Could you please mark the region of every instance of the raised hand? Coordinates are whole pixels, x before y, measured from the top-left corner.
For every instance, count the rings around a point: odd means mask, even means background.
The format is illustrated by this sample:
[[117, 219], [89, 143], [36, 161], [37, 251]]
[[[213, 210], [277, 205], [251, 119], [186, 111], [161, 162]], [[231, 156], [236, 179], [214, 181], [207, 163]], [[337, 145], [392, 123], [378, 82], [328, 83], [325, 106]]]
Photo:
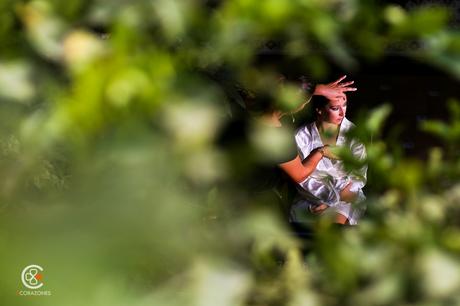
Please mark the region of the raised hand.
[[333, 100], [342, 98], [346, 99], [345, 92], [350, 91], [355, 91], [358, 89], [355, 87], [350, 87], [355, 81], [348, 81], [341, 83], [346, 77], [346, 74], [337, 80], [333, 82], [326, 84], [317, 84], [313, 95], [320, 95], [324, 96], [330, 100]]

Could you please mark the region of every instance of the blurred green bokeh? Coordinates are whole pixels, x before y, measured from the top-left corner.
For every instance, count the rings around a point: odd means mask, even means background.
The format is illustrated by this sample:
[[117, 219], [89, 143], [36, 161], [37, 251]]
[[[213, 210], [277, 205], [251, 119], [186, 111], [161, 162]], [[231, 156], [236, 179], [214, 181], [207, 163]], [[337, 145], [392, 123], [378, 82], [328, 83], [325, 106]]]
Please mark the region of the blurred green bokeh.
[[[274, 94], [270, 85], [277, 73], [258, 75], [250, 66], [266, 40], [282, 41], [284, 55], [316, 79], [328, 75], [330, 61], [345, 69], [359, 68], [360, 60], [380, 61], [391, 44], [411, 38], [426, 46], [406, 55], [460, 78], [460, 34], [449, 25], [450, 13], [442, 7], [422, 7], [413, 11], [372, 1], [321, 0], [264, 1], [246, 0], [222, 1], [180, 0], [97, 1], [7, 0], [0, 3], [0, 177], [0, 255], [0, 297], [3, 305], [431, 305], [460, 305], [460, 102], [449, 101], [450, 122], [426, 121], [421, 128], [439, 137], [445, 146], [432, 148], [427, 161], [404, 157], [380, 134], [391, 108], [385, 105], [372, 111], [357, 124], [356, 136], [366, 143], [372, 190], [367, 190], [369, 211], [361, 226], [339, 231], [326, 222], [319, 224], [308, 254], [301, 254], [302, 242], [296, 239], [277, 210], [261, 203], [233, 180], [234, 169], [248, 167], [245, 154], [265, 145], [248, 142], [241, 150], [227, 151], [217, 145], [220, 133], [234, 117], [228, 85], [208, 77], [224, 69], [238, 81], [251, 80], [256, 90], [280, 97], [283, 107], [296, 107], [289, 103], [295, 94], [288, 86], [285, 92]], [[34, 263], [44, 267], [42, 290], [52, 290], [52, 296], [19, 296], [22, 268]]]

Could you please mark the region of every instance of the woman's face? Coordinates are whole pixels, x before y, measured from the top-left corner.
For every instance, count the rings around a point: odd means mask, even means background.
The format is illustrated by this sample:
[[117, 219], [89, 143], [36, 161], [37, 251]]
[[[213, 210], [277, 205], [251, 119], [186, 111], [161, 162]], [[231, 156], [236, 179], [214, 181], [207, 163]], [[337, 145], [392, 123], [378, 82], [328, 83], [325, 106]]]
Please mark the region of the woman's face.
[[322, 109], [318, 110], [320, 117], [321, 121], [322, 121], [338, 125], [340, 125], [342, 121], [346, 114], [347, 105], [347, 101], [346, 97], [344, 98], [340, 98], [333, 100], [329, 100], [329, 103]]

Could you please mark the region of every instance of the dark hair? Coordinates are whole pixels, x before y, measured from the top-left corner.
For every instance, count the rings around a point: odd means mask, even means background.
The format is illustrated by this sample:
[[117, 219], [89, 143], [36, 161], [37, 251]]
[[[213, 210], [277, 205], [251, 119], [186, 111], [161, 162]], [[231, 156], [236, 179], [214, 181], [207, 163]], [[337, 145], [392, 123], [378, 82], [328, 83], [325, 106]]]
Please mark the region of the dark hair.
[[[279, 104], [275, 95], [273, 88], [259, 88], [259, 90], [253, 91], [250, 90], [241, 86], [237, 85], [236, 87], [240, 97], [244, 103], [245, 107], [249, 112], [258, 113], [267, 113], [276, 110], [286, 111], [287, 112], [292, 110], [287, 108], [283, 105]], [[307, 96], [311, 96], [311, 83], [308, 82], [305, 77], [301, 76], [292, 78], [282, 74], [278, 74], [278, 83], [272, 85], [275, 86], [280, 86], [283, 82], [284, 84], [288, 83], [292, 86], [297, 86], [301, 91], [305, 92]]]
[[[248, 74], [249, 78], [243, 78], [239, 80], [241, 84], [237, 85], [237, 91], [247, 110], [254, 113], [268, 113], [276, 110], [285, 111], [287, 112], [292, 110], [285, 108], [289, 105], [280, 104], [276, 97], [277, 91], [275, 88], [282, 83], [292, 86], [298, 86], [300, 90], [305, 91], [309, 97], [312, 92], [312, 83], [304, 75], [305, 69], [304, 61], [299, 59], [295, 60], [281, 54], [259, 53], [252, 61], [249, 66], [255, 73], [254, 75]], [[250, 79], [254, 76], [258, 74], [269, 77], [262, 78]]]
[[329, 99], [324, 96], [320, 95], [313, 95], [310, 102], [312, 109], [312, 111], [315, 112], [315, 116], [317, 114], [317, 110], [320, 109], [324, 108], [329, 102]]
[[273, 98], [269, 94], [254, 92], [237, 84], [236, 89], [244, 104], [245, 109], [249, 112], [255, 114], [260, 114], [275, 110], [274, 109], [273, 103]]

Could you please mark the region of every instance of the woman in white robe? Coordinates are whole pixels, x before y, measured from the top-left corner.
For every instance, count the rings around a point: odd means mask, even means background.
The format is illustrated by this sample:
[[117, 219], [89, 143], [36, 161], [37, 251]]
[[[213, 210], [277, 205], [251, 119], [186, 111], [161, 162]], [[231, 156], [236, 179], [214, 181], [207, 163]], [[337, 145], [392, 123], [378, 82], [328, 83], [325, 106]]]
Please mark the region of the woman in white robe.
[[321, 214], [327, 210], [336, 213], [336, 223], [356, 225], [365, 209], [361, 203], [366, 199], [362, 190], [366, 182], [367, 166], [351, 171], [346, 171], [343, 162], [330, 152], [330, 146], [345, 147], [350, 149], [354, 157], [359, 160], [365, 159], [366, 153], [364, 145], [354, 139], [347, 139], [347, 132], [355, 125], [345, 117], [347, 105], [347, 99], [328, 100], [318, 95], [312, 99], [314, 109], [316, 113], [316, 121], [308, 124], [298, 130], [295, 137], [301, 160], [307, 162], [310, 156], [318, 151], [324, 156], [316, 166], [316, 169], [299, 185], [304, 189], [301, 193], [302, 197], [293, 207], [291, 211], [291, 217], [295, 222], [299, 219], [298, 212], [307, 210], [313, 213]]

